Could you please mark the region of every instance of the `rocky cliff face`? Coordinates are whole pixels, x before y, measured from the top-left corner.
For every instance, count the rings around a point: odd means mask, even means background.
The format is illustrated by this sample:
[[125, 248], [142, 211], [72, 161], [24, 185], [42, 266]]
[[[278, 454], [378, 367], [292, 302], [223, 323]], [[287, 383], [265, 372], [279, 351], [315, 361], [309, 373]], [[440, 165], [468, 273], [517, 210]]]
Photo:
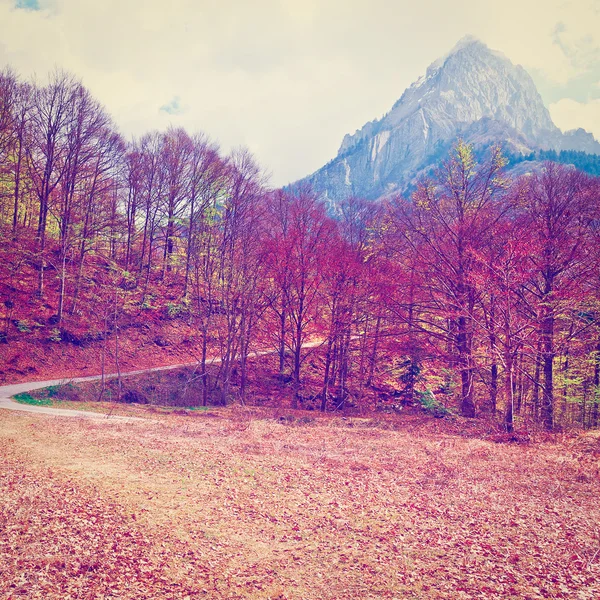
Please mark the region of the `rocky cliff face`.
[[374, 199], [396, 191], [402, 191], [430, 166], [441, 159], [458, 137], [479, 147], [501, 142], [508, 152], [525, 155], [536, 149], [577, 150], [600, 154], [600, 144], [588, 133], [581, 129], [563, 134], [554, 124], [531, 78], [521, 66], [515, 66], [502, 54], [492, 50], [475, 38], [466, 37], [455, 46], [450, 53], [434, 62], [427, 70], [426, 75], [411, 85], [383, 118], [366, 124], [352, 135], [345, 135], [336, 157], [321, 169], [304, 180], [327, 200], [334, 203], [352, 195]]

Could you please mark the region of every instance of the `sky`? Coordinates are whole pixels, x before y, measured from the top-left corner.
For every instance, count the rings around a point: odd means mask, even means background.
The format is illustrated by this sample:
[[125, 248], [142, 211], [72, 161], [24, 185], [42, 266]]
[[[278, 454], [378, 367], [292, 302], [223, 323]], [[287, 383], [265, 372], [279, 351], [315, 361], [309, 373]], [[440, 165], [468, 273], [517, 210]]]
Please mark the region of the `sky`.
[[284, 185], [318, 169], [335, 156], [344, 135], [385, 114], [404, 91], [437, 58], [445, 54], [466, 34], [473, 35], [527, 69], [535, 82], [556, 124], [563, 130], [583, 127], [600, 139], [600, 0], [270, 0], [0, 0], [0, 66], [9, 65], [26, 80], [35, 76], [40, 83], [55, 66], [73, 72], [107, 109], [126, 138], [171, 125], [206, 133], [226, 152], [237, 146], [247, 146], [271, 177], [271, 185]]

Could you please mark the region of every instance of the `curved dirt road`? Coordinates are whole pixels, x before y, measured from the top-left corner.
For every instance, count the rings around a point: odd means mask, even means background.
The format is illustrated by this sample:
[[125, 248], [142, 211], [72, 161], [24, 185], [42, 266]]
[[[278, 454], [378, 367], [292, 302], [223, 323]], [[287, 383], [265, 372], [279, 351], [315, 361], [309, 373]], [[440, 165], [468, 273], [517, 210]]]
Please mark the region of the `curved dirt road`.
[[[56, 408], [45, 406], [28, 405], [19, 403], [12, 399], [14, 395], [69, 382], [75, 383], [100, 380], [103, 375], [95, 375], [76, 378], [67, 378], [52, 380], [29, 382], [0, 386], [0, 409], [5, 409], [25, 412], [58, 416], [116, 420], [129, 421], [146, 420], [139, 417], [126, 417], [88, 411]], [[169, 370], [197, 365], [197, 362], [164, 366], [121, 373], [121, 378], [145, 373]], [[105, 374], [105, 379], [113, 379], [117, 377], [116, 373]], [[220, 359], [211, 359], [210, 364], [216, 363]]]
[[[68, 382], [74, 383], [100, 380], [102, 375], [74, 378], [66, 378], [53, 380], [29, 382], [0, 386], [0, 409], [5, 409], [31, 413], [52, 415], [57, 416], [132, 421], [147, 420], [139, 417], [126, 417], [93, 412], [22, 404], [11, 399], [14, 395]], [[145, 373], [170, 370], [198, 365], [196, 362], [178, 364], [126, 372], [121, 372], [121, 378]], [[256, 357], [273, 353], [275, 350], [264, 350], [250, 353], [248, 357]], [[303, 348], [313, 348], [322, 344], [322, 339], [303, 344]], [[219, 363], [221, 358], [213, 358], [208, 361], [210, 365]], [[116, 373], [104, 375], [106, 379], [118, 377]]]

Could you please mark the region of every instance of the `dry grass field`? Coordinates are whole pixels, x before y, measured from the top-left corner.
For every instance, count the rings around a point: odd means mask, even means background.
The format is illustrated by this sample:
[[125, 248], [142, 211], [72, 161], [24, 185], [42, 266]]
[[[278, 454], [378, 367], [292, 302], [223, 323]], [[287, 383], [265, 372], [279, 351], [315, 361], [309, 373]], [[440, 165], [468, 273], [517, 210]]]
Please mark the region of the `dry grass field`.
[[600, 597], [600, 483], [598, 475], [600, 439], [591, 434], [519, 445], [499, 444], [458, 433], [438, 420], [379, 421], [332, 417], [313, 419], [243, 411], [239, 408], [187, 414], [147, 413], [149, 421], [128, 423], [25, 415], [0, 410], [0, 598], [147, 599], [193, 598], [314, 599], [344, 598], [451, 599], [475, 598], [522, 599], [555, 598], [593, 600]]

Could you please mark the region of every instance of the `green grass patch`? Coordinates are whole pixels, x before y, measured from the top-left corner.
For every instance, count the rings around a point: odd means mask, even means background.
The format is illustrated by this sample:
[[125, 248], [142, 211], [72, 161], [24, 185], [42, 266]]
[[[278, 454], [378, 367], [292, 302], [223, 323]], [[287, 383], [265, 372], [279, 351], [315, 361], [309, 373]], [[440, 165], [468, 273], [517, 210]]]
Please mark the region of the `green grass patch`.
[[51, 399], [47, 398], [36, 398], [30, 395], [27, 391], [22, 393], [16, 394], [13, 398], [18, 402], [22, 404], [32, 405], [37, 406], [51, 406], [53, 403]]

